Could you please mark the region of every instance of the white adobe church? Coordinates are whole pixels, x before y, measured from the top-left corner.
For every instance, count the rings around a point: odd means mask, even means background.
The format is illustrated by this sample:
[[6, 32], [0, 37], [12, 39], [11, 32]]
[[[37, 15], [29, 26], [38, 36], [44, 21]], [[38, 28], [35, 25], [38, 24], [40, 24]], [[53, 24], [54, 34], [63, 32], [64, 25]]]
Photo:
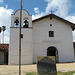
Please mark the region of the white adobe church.
[[[36, 63], [36, 60], [37, 56], [55, 56], [56, 58], [56, 62], [72, 62], [74, 61], [74, 57], [73, 40], [72, 32], [75, 28], [75, 24], [72, 23], [68, 21], [63, 19], [64, 18], [59, 17], [54, 14], [50, 14], [34, 20], [32, 22], [32, 15], [30, 15], [27, 11], [23, 9], [22, 12], [22, 35], [23, 35], [21, 39], [22, 40], [21, 45], [21, 57], [22, 55], [21, 60], [22, 58], [21, 63], [24, 64], [31, 64]], [[20, 15], [20, 10], [18, 10], [13, 14], [11, 15], [11, 19], [10, 36], [9, 53], [9, 60], [8, 64], [19, 64], [19, 29], [18, 25], [16, 28], [15, 24], [17, 21], [17, 25], [19, 23]]]

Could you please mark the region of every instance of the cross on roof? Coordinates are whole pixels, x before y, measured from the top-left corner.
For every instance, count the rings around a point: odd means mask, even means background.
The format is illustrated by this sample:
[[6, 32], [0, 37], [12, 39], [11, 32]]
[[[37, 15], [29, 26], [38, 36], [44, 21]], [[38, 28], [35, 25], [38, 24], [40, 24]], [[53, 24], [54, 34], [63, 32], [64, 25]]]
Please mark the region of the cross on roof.
[[51, 12], [52, 15], [54, 11], [53, 10], [49, 11]]
[[17, 18], [14, 22], [16, 26], [17, 25], [18, 25], [19, 22]]

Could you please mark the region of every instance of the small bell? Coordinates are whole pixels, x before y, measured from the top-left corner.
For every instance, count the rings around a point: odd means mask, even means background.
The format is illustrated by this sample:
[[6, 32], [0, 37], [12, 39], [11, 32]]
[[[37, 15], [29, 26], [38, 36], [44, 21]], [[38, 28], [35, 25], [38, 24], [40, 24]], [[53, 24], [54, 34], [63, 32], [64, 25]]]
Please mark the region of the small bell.
[[27, 22], [29, 21], [25, 20], [23, 26], [23, 27], [28, 28], [29, 23]]
[[17, 25], [18, 25], [19, 22], [17, 18], [14, 22], [16, 26]]

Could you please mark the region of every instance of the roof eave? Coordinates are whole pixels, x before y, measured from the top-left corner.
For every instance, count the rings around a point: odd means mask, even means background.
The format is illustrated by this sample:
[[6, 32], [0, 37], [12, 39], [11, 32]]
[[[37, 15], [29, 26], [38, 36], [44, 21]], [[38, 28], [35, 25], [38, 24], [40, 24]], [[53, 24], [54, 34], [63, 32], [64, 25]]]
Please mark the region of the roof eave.
[[73, 31], [74, 31], [75, 27], [75, 24], [68, 21], [62, 18], [57, 16], [54, 14], [50, 14], [45, 16], [44, 16], [34, 20], [31, 22], [33, 23], [43, 19], [48, 17], [52, 17], [57, 19], [61, 21], [70, 25]]

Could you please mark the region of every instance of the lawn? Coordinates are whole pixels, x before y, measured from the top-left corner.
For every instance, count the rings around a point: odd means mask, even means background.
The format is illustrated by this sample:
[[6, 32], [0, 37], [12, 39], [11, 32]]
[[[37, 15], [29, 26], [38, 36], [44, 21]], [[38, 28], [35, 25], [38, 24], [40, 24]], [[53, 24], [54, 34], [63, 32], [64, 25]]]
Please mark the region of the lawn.
[[71, 71], [67, 72], [58, 72], [57, 75], [71, 75], [75, 74], [75, 71]]
[[[61, 71], [57, 72], [57, 75], [73, 75], [75, 72], [75, 71], [63, 72], [59, 72]], [[31, 73], [27, 73], [26, 75], [38, 75], [34, 72], [29, 72]]]

